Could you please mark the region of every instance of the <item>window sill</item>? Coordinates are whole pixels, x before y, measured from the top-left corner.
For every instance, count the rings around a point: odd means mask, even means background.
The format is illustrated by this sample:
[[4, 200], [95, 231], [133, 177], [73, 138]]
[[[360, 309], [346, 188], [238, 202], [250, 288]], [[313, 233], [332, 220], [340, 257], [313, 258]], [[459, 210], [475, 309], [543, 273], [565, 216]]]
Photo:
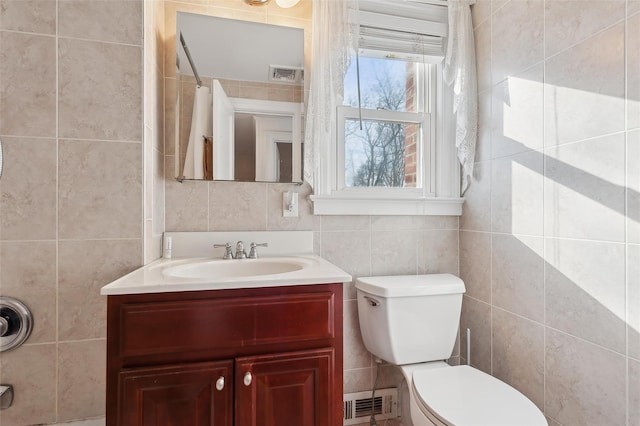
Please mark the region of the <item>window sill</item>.
[[346, 197], [311, 195], [311, 199], [313, 203], [314, 215], [428, 215], [451, 216], [461, 216], [464, 198], [447, 198], [443, 197], [437, 198], [384, 198]]

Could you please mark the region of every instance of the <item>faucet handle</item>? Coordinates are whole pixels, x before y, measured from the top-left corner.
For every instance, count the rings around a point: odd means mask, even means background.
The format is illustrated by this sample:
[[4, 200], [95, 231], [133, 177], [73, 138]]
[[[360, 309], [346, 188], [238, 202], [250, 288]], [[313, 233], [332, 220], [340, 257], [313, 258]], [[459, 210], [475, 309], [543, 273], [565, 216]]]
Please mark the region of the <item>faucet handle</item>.
[[236, 245], [235, 259], [246, 259], [247, 255], [244, 249], [244, 244], [242, 241], [238, 241]]
[[214, 244], [213, 247], [216, 248], [221, 248], [219, 247], [225, 248], [225, 252], [223, 256], [223, 259], [227, 260], [232, 259], [234, 258], [233, 254], [231, 250], [231, 244], [228, 242], [224, 244]]
[[252, 242], [250, 245], [250, 251], [248, 257], [250, 259], [256, 259], [258, 258], [257, 247], [268, 247], [268, 243], [258, 243]]

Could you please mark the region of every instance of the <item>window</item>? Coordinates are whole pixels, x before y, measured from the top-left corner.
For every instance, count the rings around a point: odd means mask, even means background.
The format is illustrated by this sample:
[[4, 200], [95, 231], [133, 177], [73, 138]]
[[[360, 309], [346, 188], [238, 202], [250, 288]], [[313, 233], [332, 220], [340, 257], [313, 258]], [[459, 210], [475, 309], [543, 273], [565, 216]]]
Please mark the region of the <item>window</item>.
[[462, 200], [459, 196], [459, 168], [456, 156], [451, 109], [450, 89], [442, 83], [441, 62], [444, 56], [443, 42], [446, 35], [446, 6], [385, 0], [360, 0], [358, 56], [354, 56], [344, 78], [343, 104], [336, 109], [334, 132], [329, 158], [323, 163], [324, 185], [312, 196], [315, 214], [460, 215]]
[[[430, 91], [432, 66], [408, 61], [382, 58], [362, 57], [353, 59], [344, 81], [344, 106], [337, 108], [338, 189], [381, 187], [392, 188], [418, 189], [429, 186], [428, 174], [433, 165], [420, 161], [425, 153], [430, 151], [431, 143], [430, 130], [434, 128]], [[358, 85], [360, 89], [360, 102], [358, 102]], [[357, 68], [361, 73], [358, 78]]]

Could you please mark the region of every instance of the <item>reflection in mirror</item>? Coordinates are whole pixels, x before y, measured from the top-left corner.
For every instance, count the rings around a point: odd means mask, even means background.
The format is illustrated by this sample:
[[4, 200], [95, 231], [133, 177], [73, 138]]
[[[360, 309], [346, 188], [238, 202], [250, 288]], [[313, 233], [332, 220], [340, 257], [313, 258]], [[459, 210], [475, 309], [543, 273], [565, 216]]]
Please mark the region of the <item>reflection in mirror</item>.
[[177, 179], [277, 182], [302, 182], [302, 136], [304, 37], [302, 29], [179, 12], [177, 16], [177, 38], [176, 158], [176, 175]]

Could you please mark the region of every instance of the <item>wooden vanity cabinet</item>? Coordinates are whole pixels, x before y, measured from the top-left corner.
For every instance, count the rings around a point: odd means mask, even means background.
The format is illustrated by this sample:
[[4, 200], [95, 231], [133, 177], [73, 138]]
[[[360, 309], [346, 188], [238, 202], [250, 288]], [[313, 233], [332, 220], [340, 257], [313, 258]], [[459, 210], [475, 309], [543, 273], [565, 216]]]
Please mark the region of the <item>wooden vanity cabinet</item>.
[[342, 351], [342, 284], [320, 284], [311, 285], [250, 289], [198, 291], [109, 296], [107, 319], [107, 389], [106, 404], [107, 426], [324, 426], [342, 425]]

